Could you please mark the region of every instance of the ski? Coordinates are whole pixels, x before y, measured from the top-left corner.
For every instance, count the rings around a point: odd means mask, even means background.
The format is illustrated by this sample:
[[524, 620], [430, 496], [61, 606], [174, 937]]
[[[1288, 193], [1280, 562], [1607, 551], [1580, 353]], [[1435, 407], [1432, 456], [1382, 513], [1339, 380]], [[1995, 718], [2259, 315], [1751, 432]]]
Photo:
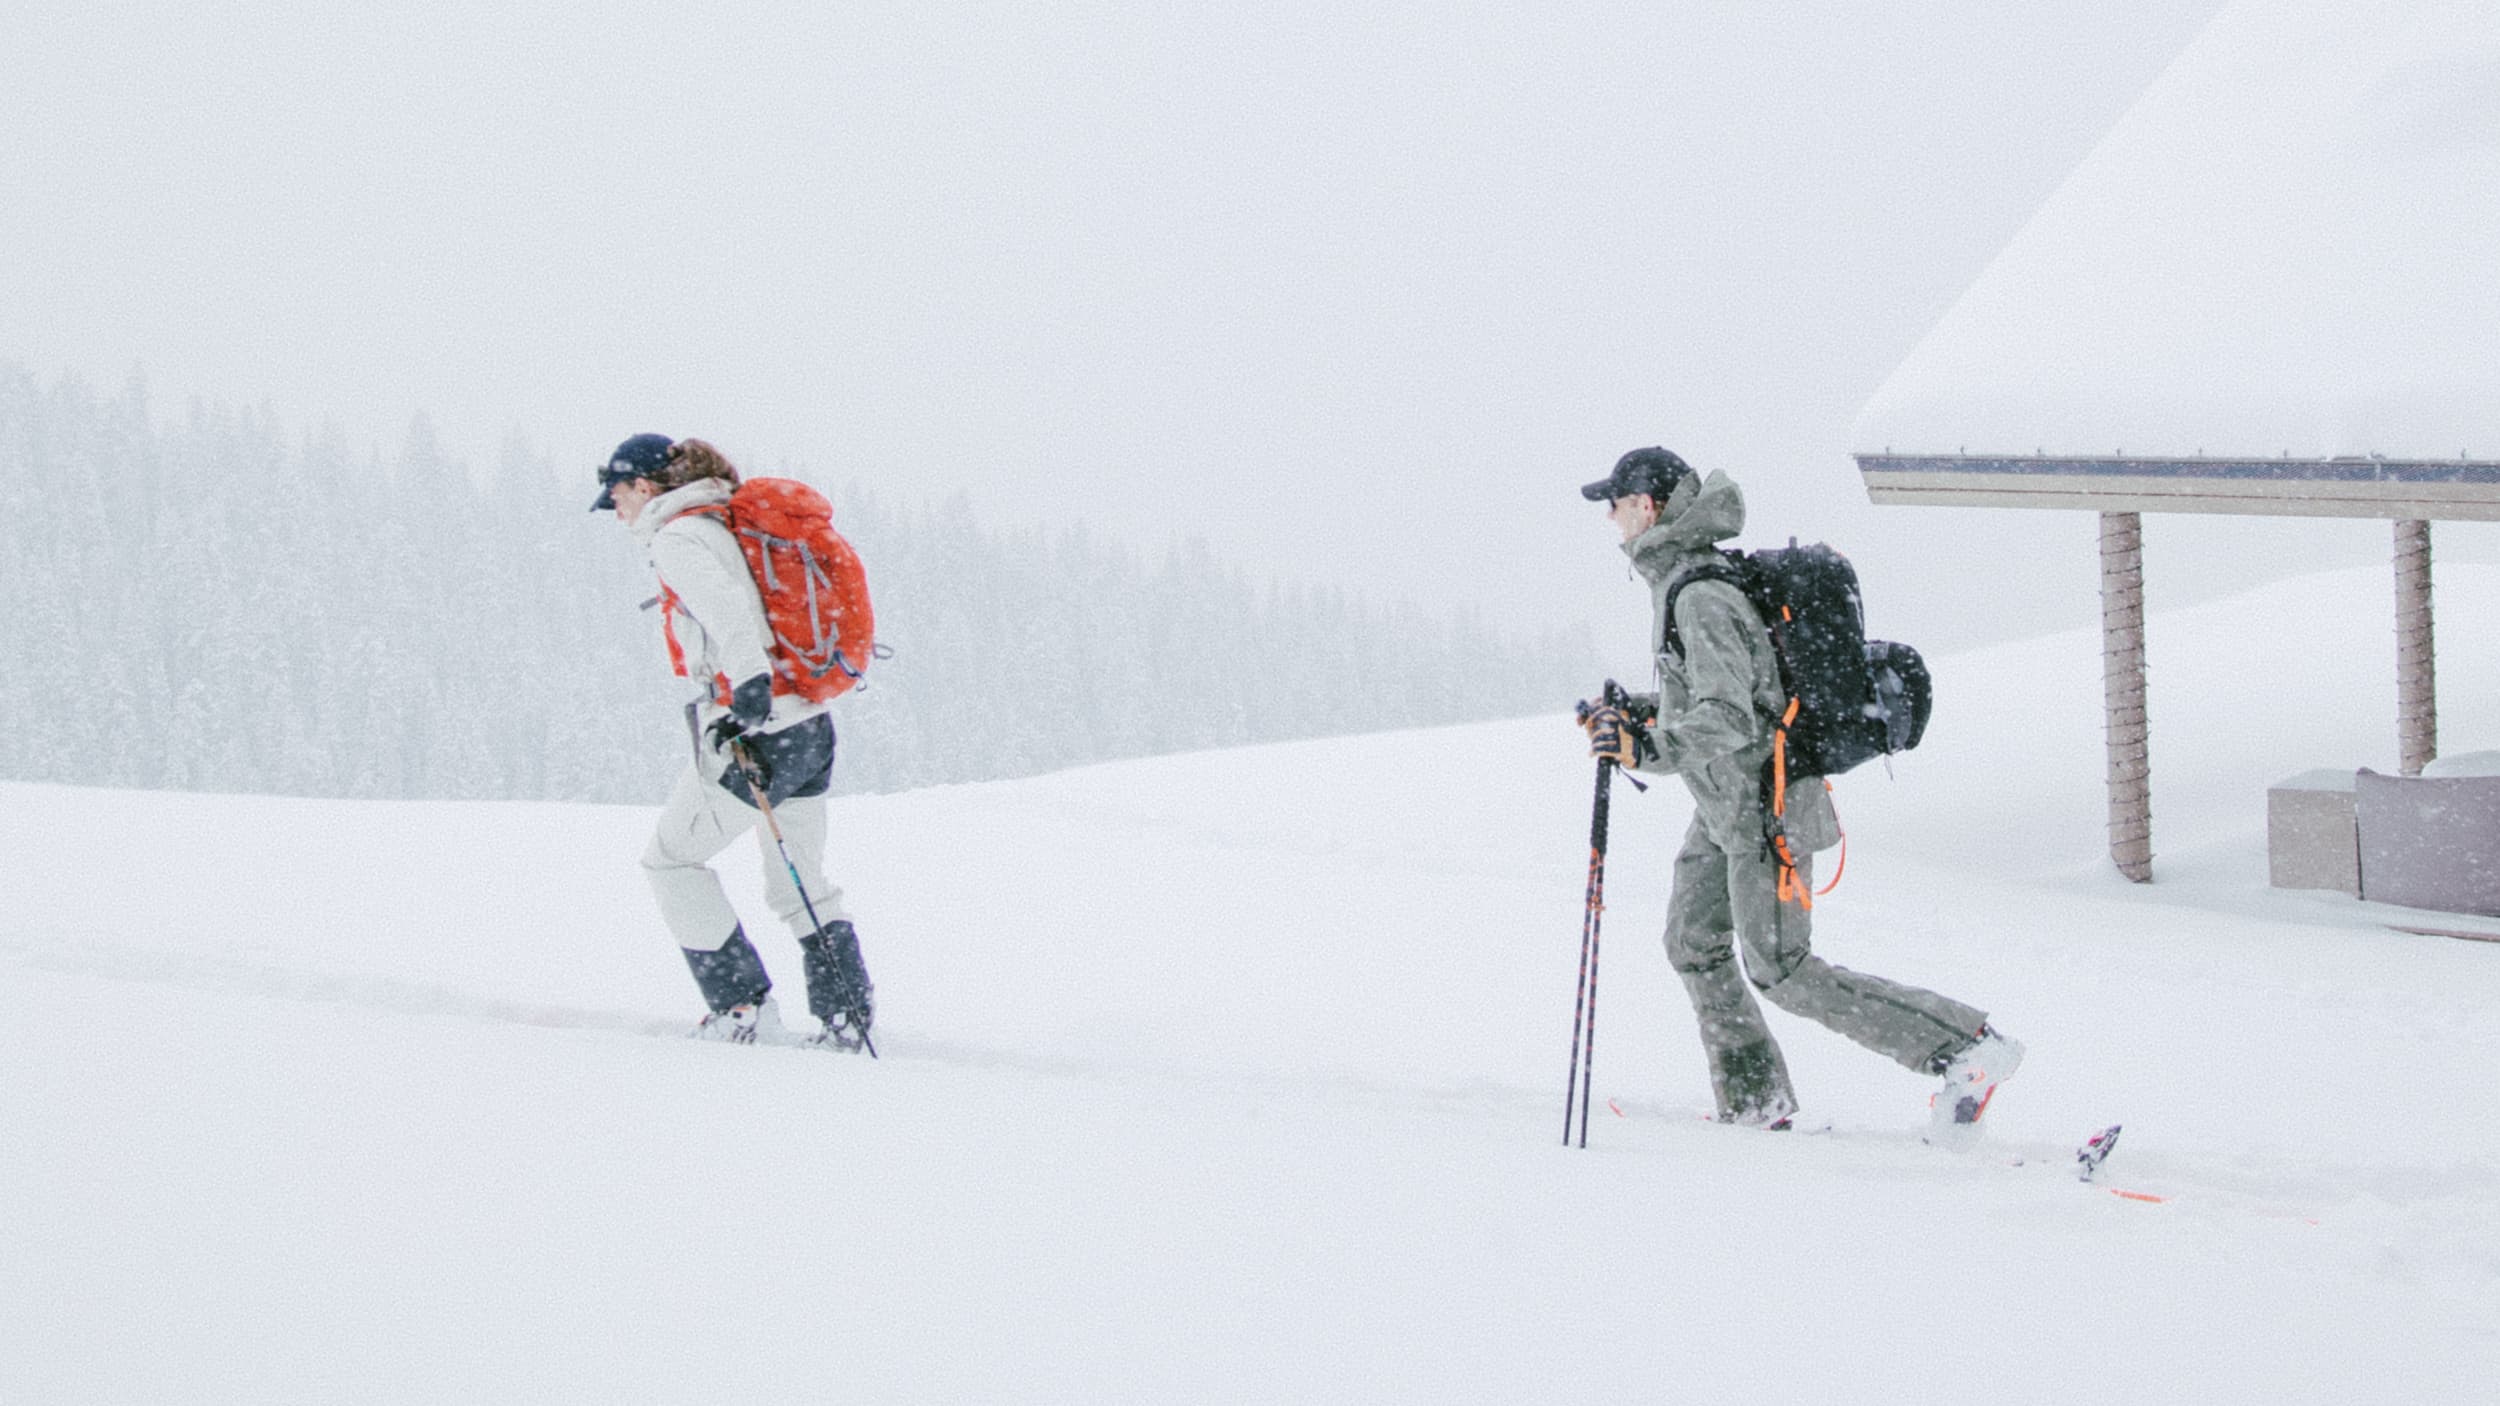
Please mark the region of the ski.
[[[2094, 1133], [2076, 1147], [2072, 1159], [2077, 1179], [2089, 1183], [2095, 1180], [2101, 1167], [2117, 1144], [2123, 1125], [2113, 1124]], [[2026, 1166], [2030, 1159], [2018, 1153], [2005, 1158], [2009, 1166]]]
[[[1695, 1121], [1712, 1126], [1752, 1132], [1794, 1132], [1805, 1135], [1829, 1134], [1835, 1131], [1836, 1124], [1827, 1117], [1789, 1115], [1766, 1124], [1726, 1124], [1708, 1112], [1691, 1111], [1689, 1115]], [[1627, 1119], [1657, 1117], [1670, 1118], [1684, 1115], [1686, 1111], [1658, 1107], [1636, 1100], [1628, 1105], [1620, 1096], [1605, 1098], [1605, 1104], [1616, 1117]]]
[[[2117, 1145], [2123, 1125], [2113, 1124], [2091, 1135], [2076, 1150], [2074, 1156], [2075, 1174], [2078, 1180], [2087, 1184], [2095, 1184], [2101, 1168]], [[2162, 1195], [2118, 1187], [2102, 1187], [2113, 1195], [2122, 1199], [2153, 1204], [2165, 1204], [2169, 1198]], [[2023, 1158], [2017, 1157], [2011, 1160], [2011, 1165], [2023, 1165]]]
[[2117, 1144], [2122, 1125], [2113, 1124], [2092, 1135], [2076, 1150], [2077, 1179], [2088, 1183], [2095, 1179], [2101, 1167]]
[[[2076, 1146], [2071, 1160], [2078, 1181], [2096, 1185], [2100, 1172], [2117, 1145], [2124, 1124], [2113, 1124], [2096, 1131]], [[1672, 1117], [1685, 1116], [1713, 1126], [1722, 1126], [1710, 1114], [1660, 1106], [1641, 1100], [1614, 1096], [1603, 1100], [1610, 1111], [1620, 1118]], [[1793, 1132], [1808, 1136], [1823, 1135], [1852, 1136], [1841, 1132], [1829, 1118], [1793, 1116], [1776, 1124], [1756, 1131]], [[2136, 1201], [2162, 1204], [2168, 1197], [2113, 1187], [2102, 1187], [2113, 1195]], [[1953, 1151], [1983, 1149], [1985, 1145], [1955, 1146], [1939, 1143], [1922, 1133], [1919, 1142], [1929, 1146], [1944, 1146]], [[2010, 1167], [2028, 1166], [2032, 1159], [2020, 1153], [2004, 1156], [2004, 1164]]]
[[2386, 924], [2391, 931], [2412, 935], [2431, 936], [2470, 941], [2500, 943], [2500, 932], [2468, 929]]

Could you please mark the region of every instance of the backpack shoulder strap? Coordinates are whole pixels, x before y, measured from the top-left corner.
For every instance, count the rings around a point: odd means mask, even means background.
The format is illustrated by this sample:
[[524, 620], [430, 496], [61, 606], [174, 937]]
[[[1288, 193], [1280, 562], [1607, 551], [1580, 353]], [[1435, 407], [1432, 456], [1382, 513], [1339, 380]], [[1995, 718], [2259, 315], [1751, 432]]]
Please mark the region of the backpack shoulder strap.
[[1716, 559], [1704, 562], [1683, 574], [1669, 587], [1661, 614], [1663, 618], [1661, 652], [1673, 652], [1680, 661], [1685, 655], [1675, 612], [1680, 595], [1688, 586], [1705, 581], [1721, 581], [1736, 587], [1744, 595], [1744, 576], [1733, 552], [1722, 551]]

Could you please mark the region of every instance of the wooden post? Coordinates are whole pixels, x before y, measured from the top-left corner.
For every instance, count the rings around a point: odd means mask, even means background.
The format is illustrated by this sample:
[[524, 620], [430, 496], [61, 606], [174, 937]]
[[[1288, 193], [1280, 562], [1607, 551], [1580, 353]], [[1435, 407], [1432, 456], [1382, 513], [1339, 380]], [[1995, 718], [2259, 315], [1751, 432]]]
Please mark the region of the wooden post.
[[2437, 755], [2435, 663], [2433, 639], [2430, 523], [2422, 520], [2399, 520], [2394, 523], [2395, 571], [2398, 648], [2398, 717], [2401, 774], [2416, 775]]
[[2131, 511], [2101, 513], [2100, 546], [2104, 644], [2105, 735], [2111, 856], [2118, 870], [2133, 882], [2151, 881], [2148, 727], [2146, 700], [2140, 515]]

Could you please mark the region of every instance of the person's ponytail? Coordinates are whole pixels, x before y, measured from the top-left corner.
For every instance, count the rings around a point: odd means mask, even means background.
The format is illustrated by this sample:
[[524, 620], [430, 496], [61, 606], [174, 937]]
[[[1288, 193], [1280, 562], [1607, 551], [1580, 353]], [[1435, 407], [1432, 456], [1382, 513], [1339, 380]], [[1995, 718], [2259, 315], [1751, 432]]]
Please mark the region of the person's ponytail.
[[703, 479], [721, 479], [734, 487], [741, 482], [738, 470], [716, 447], [702, 440], [690, 438], [676, 442], [668, 451], [666, 477], [667, 487], [674, 488]]

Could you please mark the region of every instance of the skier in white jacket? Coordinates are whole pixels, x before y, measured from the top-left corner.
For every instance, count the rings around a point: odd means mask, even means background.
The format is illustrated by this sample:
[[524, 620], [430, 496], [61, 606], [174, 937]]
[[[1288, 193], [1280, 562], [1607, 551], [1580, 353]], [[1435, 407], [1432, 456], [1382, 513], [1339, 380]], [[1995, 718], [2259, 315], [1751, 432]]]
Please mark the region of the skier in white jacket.
[[[825, 703], [775, 692], [765, 605], [721, 510], [738, 481], [737, 470], [706, 442], [643, 434], [624, 440], [598, 474], [601, 490], [592, 510], [611, 510], [645, 547], [660, 584], [663, 627], [673, 670], [702, 689], [686, 709], [692, 762], [673, 787], [642, 861], [666, 923], [680, 946], [709, 1009], [694, 1036], [740, 1043], [813, 1043], [848, 1050], [862, 1048], [873, 1020], [873, 993], [840, 889], [825, 880], [821, 866], [835, 734]], [[803, 1038], [783, 1027], [766, 970], [708, 861], [761, 819], [749, 778], [731, 756], [733, 743], [745, 751], [763, 785], [799, 883], [784, 866], [769, 835], [758, 829], [768, 903], [799, 940], [812, 1013], [824, 1022], [823, 1034]]]

